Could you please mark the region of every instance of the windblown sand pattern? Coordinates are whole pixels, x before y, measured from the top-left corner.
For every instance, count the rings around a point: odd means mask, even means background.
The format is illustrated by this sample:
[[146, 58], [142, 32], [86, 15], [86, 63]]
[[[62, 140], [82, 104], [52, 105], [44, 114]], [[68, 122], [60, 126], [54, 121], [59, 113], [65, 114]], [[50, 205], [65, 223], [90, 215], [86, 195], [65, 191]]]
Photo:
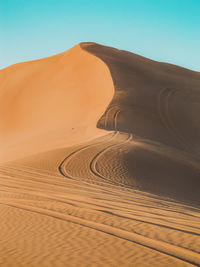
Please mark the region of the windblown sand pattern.
[[2, 156], [0, 171], [0, 243], [0, 265], [4, 267], [11, 266], [157, 266], [200, 266], [200, 144], [200, 126], [199, 122], [200, 100], [200, 74], [192, 71], [168, 64], [155, 62], [128, 52], [92, 43], [82, 43], [67, 51], [55, 56], [36, 61], [17, 64], [0, 71], [0, 121]]

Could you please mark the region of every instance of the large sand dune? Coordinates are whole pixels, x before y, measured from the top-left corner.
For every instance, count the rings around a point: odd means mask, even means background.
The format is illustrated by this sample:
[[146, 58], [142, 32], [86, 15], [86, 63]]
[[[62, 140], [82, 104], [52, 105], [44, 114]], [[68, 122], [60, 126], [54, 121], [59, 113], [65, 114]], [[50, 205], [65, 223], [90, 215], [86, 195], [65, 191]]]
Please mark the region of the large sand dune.
[[160, 266], [200, 266], [200, 215], [199, 211], [200, 199], [200, 126], [199, 120], [200, 102], [200, 74], [177, 66], [153, 61], [128, 52], [92, 43], [82, 43], [59, 55], [39, 60], [14, 65], [0, 71], [0, 118], [1, 148], [0, 185], [1, 194], [0, 203], [0, 266]]

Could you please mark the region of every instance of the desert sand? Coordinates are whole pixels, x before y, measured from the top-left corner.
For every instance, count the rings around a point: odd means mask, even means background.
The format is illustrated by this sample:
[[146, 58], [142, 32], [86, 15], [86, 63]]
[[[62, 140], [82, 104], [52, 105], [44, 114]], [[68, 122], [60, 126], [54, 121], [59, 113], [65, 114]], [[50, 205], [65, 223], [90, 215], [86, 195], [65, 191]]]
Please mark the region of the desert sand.
[[16, 64], [0, 70], [0, 193], [0, 266], [6, 267], [25, 266], [137, 266], [200, 266], [200, 122], [199, 118], [200, 106], [200, 73], [169, 64], [157, 62], [125, 51], [88, 42], [79, 44], [65, 52], [44, 59]]

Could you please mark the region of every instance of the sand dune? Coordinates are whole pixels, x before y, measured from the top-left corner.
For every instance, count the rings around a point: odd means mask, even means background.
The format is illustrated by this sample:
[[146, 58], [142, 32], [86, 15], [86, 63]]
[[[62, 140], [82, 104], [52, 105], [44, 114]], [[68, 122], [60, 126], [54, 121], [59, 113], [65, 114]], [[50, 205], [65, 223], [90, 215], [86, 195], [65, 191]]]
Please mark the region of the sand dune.
[[0, 204], [0, 243], [0, 266], [160, 266], [200, 266], [200, 215], [199, 211], [200, 181], [200, 126], [198, 116], [200, 109], [200, 74], [177, 66], [153, 61], [128, 52], [92, 43], [82, 43], [65, 52], [55, 56], [35, 61], [17, 64], [0, 71], [0, 122], [1, 142], [0, 189], [1, 193]]

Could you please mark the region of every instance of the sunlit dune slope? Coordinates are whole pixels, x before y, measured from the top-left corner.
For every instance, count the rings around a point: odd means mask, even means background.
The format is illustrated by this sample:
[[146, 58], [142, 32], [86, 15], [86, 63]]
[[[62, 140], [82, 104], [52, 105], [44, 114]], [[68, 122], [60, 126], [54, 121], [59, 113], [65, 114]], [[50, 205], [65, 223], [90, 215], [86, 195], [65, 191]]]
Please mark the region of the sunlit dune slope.
[[105, 110], [112, 98], [113, 94], [113, 83], [108, 69], [103, 61], [81, 49], [79, 44], [63, 53], [50, 57], [39, 60], [22, 63], [11, 66], [0, 71], [0, 143], [2, 160], [8, 160], [17, 158], [55, 148], [74, 144], [99, 135], [102, 131], [96, 129], [96, 123]]

